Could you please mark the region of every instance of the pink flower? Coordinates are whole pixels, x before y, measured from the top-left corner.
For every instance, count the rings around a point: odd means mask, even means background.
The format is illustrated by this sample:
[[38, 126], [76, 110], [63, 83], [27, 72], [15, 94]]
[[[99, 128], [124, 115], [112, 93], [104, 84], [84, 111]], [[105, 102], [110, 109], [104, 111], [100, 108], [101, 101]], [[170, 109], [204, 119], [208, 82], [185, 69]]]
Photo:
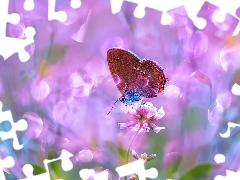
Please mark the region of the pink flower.
[[131, 106], [127, 106], [127, 110], [123, 113], [128, 114], [131, 116], [136, 120], [134, 121], [130, 121], [126, 123], [118, 123], [121, 129], [129, 128], [134, 131], [138, 131], [140, 129], [139, 133], [145, 132], [149, 132], [151, 128], [155, 133], [158, 133], [161, 129], [165, 129], [165, 127], [160, 127], [156, 126], [153, 122], [162, 118], [165, 114], [165, 113], [162, 106], [158, 111], [156, 107], [154, 107], [152, 103], [148, 102], [147, 103], [141, 104], [142, 103], [137, 103]]

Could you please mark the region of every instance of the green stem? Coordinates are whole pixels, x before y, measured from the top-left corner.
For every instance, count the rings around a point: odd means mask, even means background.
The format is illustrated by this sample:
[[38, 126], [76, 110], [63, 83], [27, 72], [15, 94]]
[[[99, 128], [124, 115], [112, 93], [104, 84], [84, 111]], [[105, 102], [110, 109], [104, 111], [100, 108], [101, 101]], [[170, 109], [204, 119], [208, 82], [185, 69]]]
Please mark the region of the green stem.
[[[140, 127], [136, 133], [134, 135], [130, 143], [127, 151], [126, 164], [128, 164], [129, 160], [129, 156], [131, 148], [133, 143], [140, 131], [142, 127], [140, 125]], [[124, 180], [127, 180], [127, 176], [126, 177], [125, 175]]]

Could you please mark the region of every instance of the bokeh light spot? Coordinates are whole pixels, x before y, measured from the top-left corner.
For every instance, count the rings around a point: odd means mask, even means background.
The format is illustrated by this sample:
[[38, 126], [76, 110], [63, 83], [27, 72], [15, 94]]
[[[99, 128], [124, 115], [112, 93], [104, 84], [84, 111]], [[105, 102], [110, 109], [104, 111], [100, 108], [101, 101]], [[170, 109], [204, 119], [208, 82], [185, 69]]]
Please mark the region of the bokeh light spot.
[[69, 79], [70, 83], [70, 86], [73, 87], [78, 87], [84, 84], [82, 77], [76, 72], [72, 73]]
[[180, 97], [180, 93], [181, 94], [180, 90], [177, 86], [173, 85], [170, 85], [166, 87], [164, 91], [164, 96], [169, 99], [174, 99]]
[[89, 162], [92, 161], [93, 157], [93, 155], [91, 151], [89, 150], [84, 150], [80, 151], [77, 155], [76, 160], [77, 158], [77, 161], [85, 162]]
[[80, 97], [89, 96], [91, 88], [90, 86], [86, 85], [84, 86], [80, 86], [77, 88], [72, 88], [71, 94], [76, 97]]
[[32, 112], [26, 112], [23, 116], [23, 118], [27, 121], [28, 125], [31, 128], [29, 128], [25, 131], [24, 132], [27, 137], [31, 139], [34, 139], [38, 138], [42, 131], [43, 126], [43, 122], [42, 120], [36, 113]]
[[44, 100], [48, 95], [50, 92], [50, 88], [48, 84], [45, 80], [41, 80], [40, 82], [34, 82], [31, 86], [31, 94], [34, 99], [38, 101]]
[[217, 96], [217, 97], [216, 101], [218, 106], [224, 109], [226, 109], [230, 106], [231, 102], [231, 94], [227, 92], [223, 92], [225, 93], [219, 93]]

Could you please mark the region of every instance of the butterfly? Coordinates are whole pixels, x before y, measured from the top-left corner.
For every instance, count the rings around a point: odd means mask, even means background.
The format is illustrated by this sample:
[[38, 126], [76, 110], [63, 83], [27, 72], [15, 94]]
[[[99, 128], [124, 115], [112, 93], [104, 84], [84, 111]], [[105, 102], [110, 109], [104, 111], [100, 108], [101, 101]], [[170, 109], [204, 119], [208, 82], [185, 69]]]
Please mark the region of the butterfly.
[[[118, 89], [122, 95], [114, 104], [118, 101], [118, 100], [126, 105], [131, 105], [143, 99], [141, 98], [150, 98], [157, 97], [157, 94], [164, 91], [165, 85], [168, 80], [165, 76], [164, 72], [162, 67], [158, 65], [158, 63], [152, 60], [142, 59], [142, 60], [129, 50], [127, 51], [123, 49], [116, 48], [112, 48], [107, 51], [107, 60], [110, 72], [115, 83]], [[112, 108], [109, 113], [110, 113]]]

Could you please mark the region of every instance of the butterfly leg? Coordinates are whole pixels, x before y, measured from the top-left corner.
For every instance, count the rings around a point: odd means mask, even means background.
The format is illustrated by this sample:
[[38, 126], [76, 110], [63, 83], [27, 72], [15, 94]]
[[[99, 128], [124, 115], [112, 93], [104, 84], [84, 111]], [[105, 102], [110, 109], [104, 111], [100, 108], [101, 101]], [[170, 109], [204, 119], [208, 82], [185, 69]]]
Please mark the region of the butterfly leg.
[[113, 108], [115, 104], [119, 101], [121, 97], [120, 98], [116, 100], [111, 108], [111, 110], [106, 114], [109, 115]]

